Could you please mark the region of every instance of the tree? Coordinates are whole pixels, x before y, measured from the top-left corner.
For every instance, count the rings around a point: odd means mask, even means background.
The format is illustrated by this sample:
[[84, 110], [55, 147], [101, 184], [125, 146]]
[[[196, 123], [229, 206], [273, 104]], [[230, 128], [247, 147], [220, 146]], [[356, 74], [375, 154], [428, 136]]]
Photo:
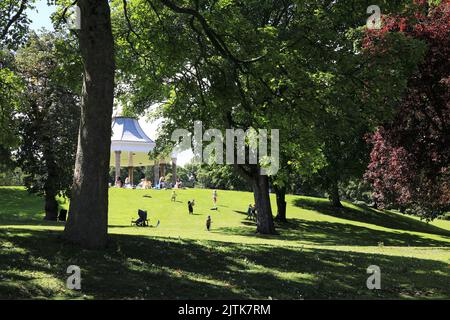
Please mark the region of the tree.
[[0, 1], [0, 47], [16, 49], [22, 44], [25, 39], [25, 36], [28, 32], [28, 26], [30, 22], [26, 14], [26, 9], [33, 7], [34, 0], [11, 0], [7, 1]]
[[[320, 138], [320, 132], [336, 119], [341, 120], [359, 111], [347, 121], [341, 121], [338, 127], [342, 132], [348, 131], [347, 124], [359, 131], [359, 126], [352, 124], [367, 121], [379, 113], [379, 102], [396, 98], [403, 87], [394, 84], [404, 75], [403, 71], [385, 78], [392, 66], [386, 64], [371, 84], [372, 73], [362, 54], [354, 49], [358, 34], [354, 29], [364, 23], [366, 8], [357, 2], [335, 2], [325, 3], [290, 1], [248, 1], [244, 4], [237, 1], [218, 2], [214, 7], [207, 1], [186, 1], [179, 5], [171, 1], [137, 1], [130, 3], [128, 16], [118, 21], [117, 30], [128, 30], [118, 36], [122, 45], [119, 55], [133, 54], [138, 62], [133, 66], [127, 65], [122, 69], [131, 74], [125, 81], [135, 98], [130, 98], [139, 113], [158, 99], [165, 101], [160, 114], [167, 119], [163, 125], [166, 144], [172, 131], [178, 127], [192, 128], [194, 119], [201, 120], [209, 127], [225, 130], [225, 128], [278, 128], [295, 143], [284, 142], [280, 144], [283, 154], [307, 154], [319, 157], [318, 147], [325, 140], [334, 140], [334, 135]], [[259, 232], [274, 232], [268, 192], [269, 184], [265, 177], [259, 177], [260, 168], [239, 164], [236, 168], [254, 185], [255, 198], [261, 213], [266, 219], [260, 219]], [[400, 4], [391, 5], [389, 1], [383, 1], [387, 8], [393, 10]], [[284, 204], [281, 186], [279, 204]], [[337, 186], [338, 180], [335, 176], [332, 185]], [[366, 103], [368, 107], [364, 109], [359, 104]], [[147, 3], [149, 10], [142, 10]], [[285, 161], [297, 161], [288, 157]], [[154, 90], [158, 86], [165, 89]], [[283, 179], [278, 179], [280, 187]], [[337, 187], [332, 189], [336, 195]]]
[[[87, 0], [78, 0], [77, 4], [81, 10], [81, 28], [79, 32], [80, 48], [84, 67], [83, 86], [81, 102], [81, 116], [71, 201], [68, 221], [65, 228], [65, 238], [86, 247], [102, 247], [106, 245], [107, 239], [108, 181], [111, 128], [110, 124], [113, 106], [114, 76], [115, 67], [113, 39], [111, 29], [110, 10], [108, 1], [104, 0], [91, 1]], [[4, 40], [13, 25], [19, 29], [19, 34], [23, 34], [24, 30], [20, 22], [26, 24], [25, 7], [32, 1], [26, 0], [17, 1], [11, 0], [9, 6], [3, 1], [0, 9], [8, 19], [2, 20], [3, 27], [0, 40]]]
[[[245, 130], [252, 128], [270, 128], [265, 118], [271, 106], [262, 101], [269, 94], [257, 95], [262, 90], [267, 90], [267, 80], [260, 81], [260, 77], [267, 71], [267, 65], [258, 62], [258, 57], [263, 54], [264, 46], [261, 39], [274, 37], [269, 30], [255, 30], [259, 18], [246, 9], [241, 11], [238, 5], [220, 6], [209, 12], [207, 2], [179, 6], [169, 1], [162, 1], [160, 6], [155, 5], [152, 11], [145, 11], [134, 24], [134, 33], [125, 34], [122, 41], [134, 44], [146, 53], [140, 54], [144, 68], [140, 65], [138, 70], [125, 69], [133, 74], [131, 85], [137, 93], [133, 101], [137, 110], [141, 107], [146, 108], [150, 101], [154, 101], [156, 94], [151, 90], [151, 96], [142, 94], [154, 86], [153, 78], [165, 77], [166, 87], [159, 91], [166, 100], [160, 114], [166, 120], [162, 127], [163, 135], [158, 142], [165, 144], [170, 141], [170, 136], [174, 129], [182, 127], [192, 130], [194, 121], [199, 119], [210, 128], [216, 128], [225, 133], [226, 128], [239, 128]], [[236, 169], [247, 178], [253, 189], [259, 216], [257, 230], [262, 233], [275, 233], [269, 195], [269, 181], [267, 176], [261, 174], [261, 163], [253, 165], [237, 165]], [[269, 14], [266, 20], [277, 14], [273, 11], [279, 10], [280, 23], [285, 23], [286, 18], [282, 12], [285, 7], [279, 8], [268, 1], [261, 6], [252, 3], [253, 9], [264, 11]], [[234, 37], [245, 34], [245, 39], [240, 39], [234, 44], [225, 43], [216, 30], [218, 25], [226, 26], [226, 33]], [[242, 46], [241, 51], [245, 57], [235, 56], [233, 45]], [[140, 5], [134, 2], [135, 7], [129, 7], [130, 12]], [[151, 67], [159, 64], [163, 65], [165, 69]], [[146, 32], [145, 38], [136, 35]], [[151, 66], [145, 64], [147, 57]], [[246, 28], [244, 32], [238, 28]]]
[[368, 37], [367, 44], [375, 52], [374, 43], [386, 42], [385, 38], [392, 33], [402, 34], [426, 43], [427, 49], [425, 57], [416, 73], [408, 79], [406, 94], [401, 101], [393, 121], [387, 122], [369, 139], [373, 145], [370, 164], [365, 177], [372, 183], [374, 190], [374, 200], [380, 207], [393, 206], [403, 210], [407, 210], [429, 221], [450, 208], [450, 110], [449, 97], [450, 87], [449, 74], [450, 32], [447, 25], [450, 17], [449, 3], [445, 0], [438, 6], [429, 5], [424, 1], [419, 1], [419, 7], [415, 11], [413, 16], [394, 16], [387, 19], [385, 27], [376, 38]]
[[15, 73], [13, 50], [17, 49], [25, 40], [29, 22], [25, 13], [25, 9], [31, 7], [34, 1], [30, 0], [12, 0], [0, 2], [0, 101], [0, 170], [10, 170], [14, 165], [11, 156], [12, 149], [17, 146], [18, 142], [16, 128], [17, 128], [16, 117], [17, 110], [20, 104], [20, 98], [22, 89], [22, 84], [19, 77]]
[[[357, 13], [363, 13], [363, 3], [359, 4], [355, 13], [347, 16], [347, 12], [353, 12], [351, 8], [354, 2], [334, 2], [330, 10], [325, 9], [320, 15], [322, 22], [315, 30], [320, 43], [328, 44], [315, 52], [319, 60], [315, 61], [312, 79], [315, 86], [320, 88], [312, 98], [323, 108], [314, 121], [315, 135], [326, 163], [313, 175], [309, 177], [310, 182], [327, 192], [333, 206], [341, 208], [339, 184], [353, 178], [362, 176], [368, 160], [369, 149], [364, 142], [365, 135], [374, 131], [378, 125], [393, 116], [393, 106], [399, 100], [406, 87], [405, 79], [415, 70], [417, 64], [423, 53], [423, 47], [416, 41], [400, 35], [390, 39], [392, 46], [381, 58], [367, 53], [364, 42], [365, 32], [360, 21], [364, 18]], [[404, 0], [395, 2], [382, 2], [383, 12], [401, 12], [408, 5]]]
[[[287, 212], [286, 194], [291, 193], [297, 193], [299, 185], [302, 185], [305, 179], [311, 180], [311, 176], [313, 175], [326, 164], [322, 151], [317, 141], [317, 137], [313, 135], [313, 131], [308, 133], [293, 126], [292, 128], [285, 127], [284, 133], [280, 142], [283, 146], [280, 152], [280, 168], [277, 174], [271, 178], [271, 186], [276, 195], [277, 213], [275, 220], [279, 222], [287, 222]], [[301, 147], [298, 146], [301, 142]]]
[[79, 39], [81, 55], [84, 67], [81, 103], [81, 115], [71, 200], [68, 219], [64, 233], [66, 239], [85, 247], [94, 248], [104, 247], [107, 243], [108, 207], [108, 178], [110, 153], [111, 123], [113, 104], [115, 63], [114, 58], [114, 43], [111, 29], [110, 10], [108, 0], [79, 0], [78, 5], [81, 11], [81, 30], [79, 30]]
[[[72, 178], [76, 147], [76, 136], [80, 115], [77, 87], [73, 80], [77, 76], [76, 72], [68, 73], [63, 71], [69, 57], [74, 57], [76, 53], [66, 46], [68, 40], [62, 36], [46, 33], [39, 36], [32, 34], [24, 47], [19, 49], [16, 56], [17, 72], [24, 80], [26, 87], [18, 115], [18, 124], [20, 140], [20, 144], [16, 155], [18, 164], [26, 174], [24, 181], [25, 185], [30, 192], [37, 193], [43, 193], [45, 197], [45, 220], [57, 220], [58, 204], [55, 197], [59, 194], [69, 196]], [[81, 69], [76, 60], [70, 60], [70, 64], [78, 66], [78, 74]]]
[[[17, 122], [16, 115], [21, 103], [21, 93], [23, 89], [23, 85], [20, 78], [14, 73], [13, 69], [12, 62], [5, 63], [7, 59], [3, 59], [3, 65], [0, 66], [0, 159], [1, 169], [5, 169], [13, 166], [13, 162], [11, 159], [11, 151], [16, 147], [18, 142], [17, 135]], [[0, 51], [0, 55], [6, 55], [8, 54]]]

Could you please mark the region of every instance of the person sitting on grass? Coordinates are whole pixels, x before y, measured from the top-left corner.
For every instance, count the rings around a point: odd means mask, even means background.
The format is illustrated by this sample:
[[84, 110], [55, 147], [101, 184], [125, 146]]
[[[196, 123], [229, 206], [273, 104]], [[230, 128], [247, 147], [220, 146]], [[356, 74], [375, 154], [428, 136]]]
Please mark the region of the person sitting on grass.
[[188, 206], [189, 214], [193, 214], [193, 202], [189, 201], [188, 202]]
[[151, 181], [150, 181], [146, 179], [148, 178], [144, 177], [142, 185], [142, 189], [151, 189], [152, 185], [151, 187]]
[[210, 217], [209, 215], [206, 221], [206, 227], [208, 231], [210, 231], [211, 223], [212, 223], [211, 219], [211, 215]]
[[115, 186], [121, 188], [123, 187], [123, 182], [120, 176], [118, 176], [115, 182]]
[[174, 189], [172, 192], [171, 201], [175, 202], [176, 201], [176, 197], [177, 195]]
[[145, 179], [143, 179], [145, 178], [141, 179], [140, 183], [136, 186], [136, 189], [145, 189]]

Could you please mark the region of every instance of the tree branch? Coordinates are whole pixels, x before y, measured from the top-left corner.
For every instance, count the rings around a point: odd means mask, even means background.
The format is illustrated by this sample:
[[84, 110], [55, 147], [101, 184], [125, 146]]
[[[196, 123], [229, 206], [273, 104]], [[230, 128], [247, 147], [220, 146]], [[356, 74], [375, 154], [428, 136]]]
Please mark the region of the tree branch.
[[179, 6], [170, 0], [159, 0], [162, 4], [177, 13], [190, 15], [198, 20], [207, 37], [211, 42], [214, 47], [225, 57], [229, 59], [236, 64], [246, 64], [250, 63], [255, 62], [263, 58], [263, 56], [247, 60], [242, 60], [236, 57], [229, 49], [225, 43], [220, 37], [209, 25], [207, 21], [197, 10], [190, 8], [183, 7]]
[[67, 23], [66, 16], [65, 18], [68, 9], [73, 6], [77, 4], [78, 0], [76, 0], [73, 2], [68, 6], [64, 7], [63, 11], [56, 24], [56, 29], [60, 27], [61, 22]]
[[7, 35], [10, 28], [21, 16], [25, 9], [26, 9], [28, 0], [22, 0], [19, 8], [15, 15], [9, 19], [8, 23], [6, 24], [5, 28], [0, 35], [0, 40], [4, 40]]

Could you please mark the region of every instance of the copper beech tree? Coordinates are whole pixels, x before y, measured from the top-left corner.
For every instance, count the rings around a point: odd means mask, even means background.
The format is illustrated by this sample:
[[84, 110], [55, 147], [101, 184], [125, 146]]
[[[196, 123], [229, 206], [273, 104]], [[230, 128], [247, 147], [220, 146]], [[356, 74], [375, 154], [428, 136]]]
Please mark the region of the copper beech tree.
[[[408, 36], [423, 41], [427, 47], [426, 55], [417, 72], [408, 80], [406, 93], [400, 103], [394, 119], [381, 127], [369, 140], [373, 145], [370, 163], [365, 176], [373, 184], [375, 201], [380, 207], [393, 206], [403, 211], [407, 211], [429, 220], [450, 209], [450, 104], [449, 100], [450, 90], [450, 60], [448, 59], [450, 51], [450, 6], [447, 0], [435, 7], [431, 7], [424, 1], [420, 1], [418, 9], [413, 16], [393, 17], [386, 19], [384, 27], [377, 36], [382, 38], [391, 33], [403, 33]], [[370, 35], [367, 40], [367, 46], [373, 45], [373, 39]]]

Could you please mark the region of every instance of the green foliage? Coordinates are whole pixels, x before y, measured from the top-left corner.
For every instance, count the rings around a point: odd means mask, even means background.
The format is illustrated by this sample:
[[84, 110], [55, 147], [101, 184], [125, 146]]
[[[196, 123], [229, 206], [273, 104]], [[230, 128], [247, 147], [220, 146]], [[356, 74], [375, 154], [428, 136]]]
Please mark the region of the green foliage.
[[198, 183], [205, 188], [212, 189], [237, 190], [242, 191], [251, 191], [252, 187], [247, 180], [235, 172], [231, 166], [213, 164], [209, 165], [205, 164], [204, 165], [198, 166], [198, 170], [196, 174], [197, 180]]
[[12, 53], [6, 50], [0, 50], [0, 170], [9, 167], [13, 167], [13, 162], [11, 156], [11, 151], [18, 145], [17, 126], [17, 121], [16, 117], [21, 103], [21, 97], [24, 87], [20, 78], [14, 73], [15, 67], [14, 57]]
[[372, 196], [373, 190], [370, 184], [362, 179], [350, 179], [349, 181], [340, 183], [340, 188], [342, 195], [344, 199], [356, 202], [362, 202], [366, 204], [371, 204], [373, 201]]
[[[384, 106], [396, 103], [405, 86], [407, 75], [413, 71], [423, 53], [421, 44], [409, 38], [393, 36], [393, 46], [388, 59], [368, 57], [364, 54], [363, 43], [367, 4], [356, 1], [341, 1], [325, 4], [314, 1], [285, 1], [278, 3], [271, 1], [221, 1], [212, 5], [207, 1], [184, 1], [178, 7], [194, 10], [195, 14], [180, 14], [164, 5], [166, 1], [135, 0], [128, 3], [128, 14], [131, 30], [122, 14], [122, 1], [113, 1], [113, 24], [117, 39], [119, 78], [124, 84], [123, 96], [138, 114], [154, 103], [162, 103], [156, 116], [164, 118], [158, 145], [171, 146], [170, 135], [177, 128], [192, 129], [194, 120], [202, 120], [206, 128], [276, 128], [281, 130], [282, 173], [274, 180], [274, 184], [286, 184], [285, 178], [293, 172], [308, 176], [320, 171], [325, 185], [335, 180], [360, 175], [365, 165], [368, 152], [364, 145], [363, 135], [391, 116], [394, 111]], [[408, 1], [382, 1], [383, 13], [400, 12]]]
[[27, 16], [26, 9], [34, 8], [34, 4], [35, 0], [10, 0], [8, 1], [0, 1], [0, 47], [1, 49], [5, 48], [15, 50], [26, 41], [26, 37], [28, 33], [30, 20]]
[[17, 130], [17, 121], [16, 117], [21, 101], [21, 95], [23, 88], [21, 80], [11, 69], [6, 66], [0, 66], [0, 169], [8, 164], [12, 166], [11, 155], [12, 149], [17, 146], [18, 141]]
[[13, 168], [15, 169], [8, 168], [0, 169], [0, 186], [22, 186], [24, 177], [23, 173], [20, 168]]
[[[332, 35], [325, 31], [314, 29], [320, 37], [325, 37], [324, 41], [333, 41], [329, 48], [324, 48], [316, 54], [325, 62], [315, 61], [314, 65], [317, 70], [309, 73], [312, 83], [320, 88], [312, 98], [319, 103], [321, 112], [314, 121], [315, 135], [326, 163], [311, 177], [310, 183], [331, 194], [338, 195], [339, 189], [337, 185], [341, 180], [345, 185], [350, 179], [361, 178], [368, 163], [370, 150], [365, 140], [366, 135], [374, 131], [376, 127], [394, 115], [398, 104], [406, 88], [408, 77], [416, 71], [419, 63], [424, 57], [425, 48], [424, 43], [401, 34], [391, 34], [374, 46], [377, 54], [367, 49], [364, 28], [351, 24], [352, 16], [338, 18], [334, 10], [331, 15], [325, 12], [320, 13], [324, 23], [333, 26], [332, 30], [341, 30]], [[393, 12], [402, 12], [407, 3], [397, 2], [397, 8], [392, 8]], [[338, 3], [335, 9], [340, 8]], [[386, 8], [382, 7], [385, 14]]]
[[22, 103], [18, 117], [19, 124], [20, 146], [17, 152], [18, 162], [22, 169], [26, 173], [25, 184], [30, 192], [46, 193], [50, 198], [60, 192], [68, 196], [72, 184], [73, 170], [75, 158], [80, 113], [78, 92], [79, 88], [77, 79], [81, 74], [81, 67], [75, 52], [61, 45], [64, 43], [64, 35], [47, 34], [39, 36], [31, 35], [27, 45], [18, 51], [16, 57], [18, 72], [26, 83], [27, 90], [24, 94], [24, 103]]

